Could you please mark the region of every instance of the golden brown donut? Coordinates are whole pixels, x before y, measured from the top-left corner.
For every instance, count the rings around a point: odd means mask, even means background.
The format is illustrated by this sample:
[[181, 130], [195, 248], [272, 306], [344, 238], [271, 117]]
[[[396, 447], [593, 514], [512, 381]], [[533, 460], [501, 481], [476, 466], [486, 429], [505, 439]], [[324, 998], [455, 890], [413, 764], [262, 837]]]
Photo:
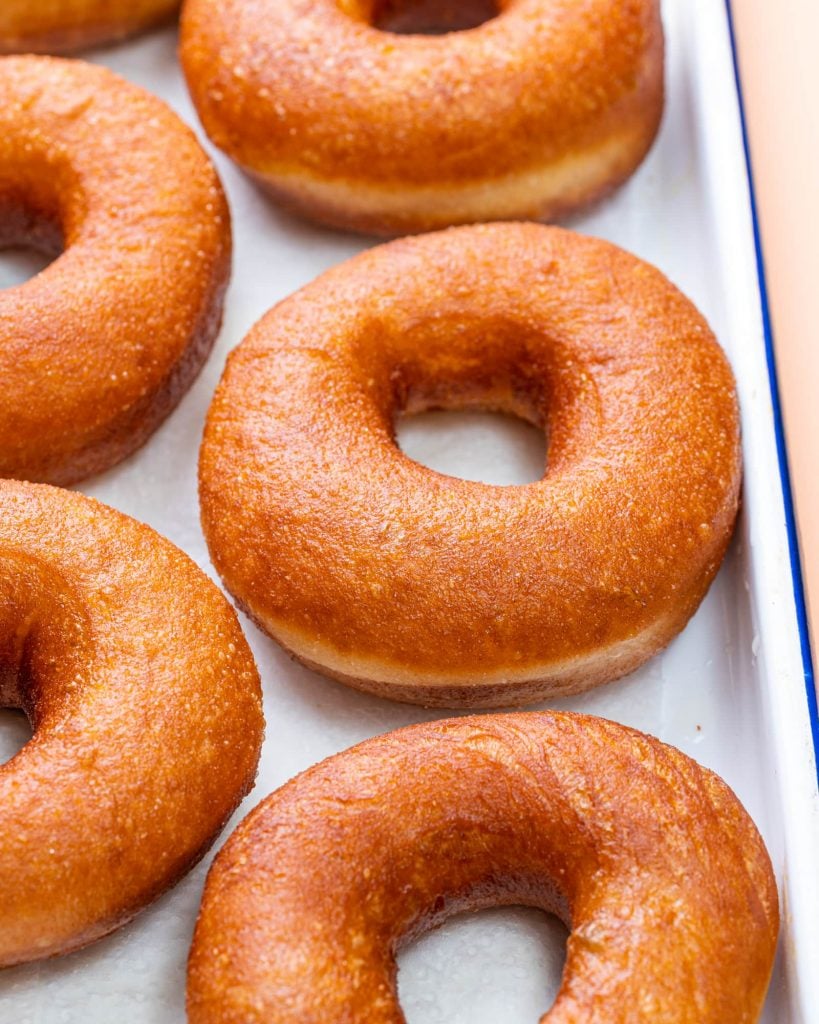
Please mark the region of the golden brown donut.
[[[620, 185], [641, 162], [655, 137], [663, 108], [663, 38], [658, 0], [497, 0], [494, 18], [470, 30], [437, 36], [397, 34], [379, 29], [386, 12], [412, 26], [415, 0], [186, 0], [182, 13], [181, 58], [194, 103], [211, 140], [295, 210], [328, 224], [375, 234], [402, 234], [470, 222], [512, 218], [550, 219], [581, 208]], [[449, 26], [452, 4], [444, 4], [440, 24]]]
[[659, 740], [604, 720], [576, 714], [518, 713], [423, 724], [378, 737], [314, 766], [269, 797], [244, 820], [218, 855], [209, 873], [189, 961], [188, 1014], [189, 1024], [405, 1024], [396, 993], [396, 950], [456, 912], [521, 903], [558, 914], [571, 930], [560, 994], [540, 1024], [751, 1024], [758, 1019], [771, 973], [778, 930], [777, 892], [770, 861], [753, 823], [725, 782]]
[[[693, 614], [721, 563], [737, 512], [740, 466], [737, 399], [731, 370], [703, 317], [659, 271], [608, 243], [532, 223], [459, 228], [380, 246], [330, 271], [268, 313], [231, 355], [208, 416], [200, 460], [201, 517], [214, 564], [231, 593], [263, 628], [304, 663], [353, 686], [407, 702], [454, 707], [502, 706], [580, 691], [630, 672], [669, 642]], [[542, 481], [500, 488], [441, 475], [405, 457], [395, 444], [395, 417], [431, 408], [482, 408], [511, 412], [547, 431], [549, 464]]]
[[154, 27], [171, 18], [179, 6], [180, 0], [3, 0], [0, 4], [0, 54], [17, 53], [60, 53], [117, 41], [135, 33]]
[[260, 686], [253, 659], [234, 614], [220, 592], [186, 556], [147, 527], [82, 495], [42, 485], [4, 481], [0, 483], [0, 707], [22, 707], [31, 721], [34, 738], [0, 769], [0, 967], [71, 951], [119, 927], [178, 880], [207, 850], [254, 781], [263, 731]]
[[161, 101], [103, 68], [77, 61], [28, 56], [0, 58], [0, 245], [27, 244], [60, 256], [40, 274], [19, 286], [0, 291], [0, 476], [68, 484], [110, 467], [142, 445], [178, 402], [195, 377], [217, 336], [230, 267], [230, 226], [228, 209], [216, 172], [190, 130]]

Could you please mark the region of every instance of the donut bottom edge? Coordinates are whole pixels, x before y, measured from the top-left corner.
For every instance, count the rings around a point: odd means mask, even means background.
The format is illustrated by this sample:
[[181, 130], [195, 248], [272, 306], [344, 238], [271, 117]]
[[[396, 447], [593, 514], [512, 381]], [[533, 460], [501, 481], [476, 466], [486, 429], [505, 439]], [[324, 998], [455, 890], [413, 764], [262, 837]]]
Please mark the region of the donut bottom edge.
[[698, 600], [691, 609], [677, 610], [657, 620], [635, 636], [569, 661], [543, 663], [520, 668], [482, 674], [471, 671], [456, 674], [444, 672], [437, 674], [396, 665], [373, 658], [350, 656], [297, 630], [258, 616], [243, 603], [238, 602], [243, 612], [293, 659], [309, 669], [355, 690], [402, 703], [441, 709], [497, 709], [523, 707], [540, 701], [576, 695], [621, 678], [636, 670], [667, 646], [681, 631], [698, 606]]
[[20, 951], [9, 957], [0, 956], [0, 972], [7, 968], [21, 967], [25, 965], [64, 957], [81, 951], [117, 933], [156, 903], [162, 897], [178, 886], [196, 867], [208, 853], [225, 830], [230, 818], [255, 785], [255, 775], [247, 783], [232, 812], [219, 827], [205, 841], [200, 847], [182, 861], [172, 875], [165, 879], [149, 894], [130, 906], [121, 908], [119, 912], [105, 920], [99, 921], [81, 933], [73, 936], [68, 940], [40, 948], [31, 947], [26, 951]]
[[301, 169], [271, 166], [262, 170], [239, 160], [245, 172], [285, 210], [332, 228], [387, 238], [442, 229], [447, 227], [489, 221], [531, 220], [549, 222], [572, 215], [601, 201], [627, 181], [644, 159], [654, 140], [660, 117], [648, 127], [629, 128], [589, 147], [492, 180], [415, 185], [407, 182], [378, 183], [325, 177]]

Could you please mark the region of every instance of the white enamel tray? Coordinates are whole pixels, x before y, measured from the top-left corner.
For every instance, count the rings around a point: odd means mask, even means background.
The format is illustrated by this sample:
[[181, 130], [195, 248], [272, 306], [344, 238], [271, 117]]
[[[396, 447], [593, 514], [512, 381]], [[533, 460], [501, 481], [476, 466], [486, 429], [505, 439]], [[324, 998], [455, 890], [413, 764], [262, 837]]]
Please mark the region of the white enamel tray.
[[[727, 16], [721, 0], [667, 0], [663, 9], [668, 41], [667, 108], [660, 138], [642, 169], [611, 201], [570, 226], [611, 240], [656, 264], [701, 307], [728, 353], [738, 379], [743, 415], [745, 458], [744, 508], [734, 545], [706, 601], [682, 636], [637, 674], [585, 696], [557, 702], [556, 706], [602, 715], [655, 734], [718, 772], [732, 785], [764, 833], [777, 871], [784, 908], [782, 942], [764, 1018], [766, 1024], [819, 1022], [819, 811], [812, 727], [816, 726], [799, 622], [800, 589], [792, 574], [793, 543], [789, 533], [789, 500], [784, 496], [755, 255], [753, 222]], [[267, 308], [329, 267], [372, 243], [306, 225], [278, 211], [221, 154], [214, 154], [229, 195], [234, 218], [235, 261], [224, 329], [203, 374], [179, 408], [142, 451], [105, 476], [89, 481], [80, 489], [154, 526], [213, 574], [199, 526], [195, 462], [205, 413], [227, 354]], [[170, 893], [116, 935], [70, 957], [0, 972], [0, 1021], [16, 1024], [180, 1024], [184, 1019], [185, 961], [209, 857]], [[565, 933], [561, 925], [534, 911], [503, 909], [454, 920], [405, 951], [401, 958], [400, 993], [410, 1024], [532, 1024], [549, 1008], [559, 983]], [[258, 782], [234, 821], [273, 789], [320, 759], [375, 734], [442, 715], [357, 694], [296, 665], [245, 620], [263, 680], [268, 731]], [[542, 447], [529, 429], [473, 416], [431, 414], [409, 422], [400, 435], [407, 453], [443, 471], [503, 483], [534, 479], [542, 470]], [[175, 56], [176, 35], [170, 30], [90, 56], [166, 99], [188, 123], [198, 127]], [[10, 755], [26, 738], [20, 715], [4, 711], [0, 716], [0, 760]], [[0, 285], [10, 283], [21, 270], [0, 260]]]

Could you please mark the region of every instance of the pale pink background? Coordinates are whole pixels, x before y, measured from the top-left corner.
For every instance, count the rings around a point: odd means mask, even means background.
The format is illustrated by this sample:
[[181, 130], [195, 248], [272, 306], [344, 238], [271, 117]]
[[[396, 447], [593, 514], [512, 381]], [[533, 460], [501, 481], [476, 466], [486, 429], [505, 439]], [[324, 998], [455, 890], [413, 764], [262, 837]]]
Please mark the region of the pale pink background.
[[777, 359], [814, 647], [819, 652], [819, 395], [819, 142], [819, 0], [733, 0], [743, 86], [748, 116], [754, 174], [760, 207], [765, 263], [771, 298]]

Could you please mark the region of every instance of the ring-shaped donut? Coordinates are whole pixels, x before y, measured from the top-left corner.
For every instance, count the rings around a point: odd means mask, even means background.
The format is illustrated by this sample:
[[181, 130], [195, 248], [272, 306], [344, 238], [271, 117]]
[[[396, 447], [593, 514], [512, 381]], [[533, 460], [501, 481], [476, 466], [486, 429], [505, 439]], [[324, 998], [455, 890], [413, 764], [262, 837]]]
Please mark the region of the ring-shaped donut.
[[2, 0], [0, 7], [0, 54], [19, 53], [62, 53], [118, 41], [133, 34], [149, 29], [170, 19], [178, 8], [181, 0]]
[[42, 272], [22, 285], [0, 291], [0, 475], [68, 485], [109, 467], [142, 445], [178, 402], [202, 367], [218, 332], [229, 273], [231, 246], [229, 212], [216, 172], [190, 130], [161, 101], [105, 69], [78, 61], [32, 56], [0, 58], [0, 245], [29, 244], [60, 256]]
[[719, 1024], [757, 1021], [771, 974], [778, 928], [777, 892], [769, 858], [752, 821], [724, 782], [673, 748], [623, 726], [582, 715], [529, 713], [478, 717], [414, 726], [365, 742], [306, 771], [261, 803], [234, 832], [210, 869], [189, 962], [188, 1015], [189, 1024], [347, 1024], [404, 1024], [396, 990], [396, 949], [454, 913], [505, 904], [525, 904], [559, 914], [571, 929], [560, 993], [540, 1024]]
[[42, 485], [5, 481], [0, 482], [0, 707], [23, 707], [33, 726], [33, 738], [0, 769], [0, 967], [68, 952], [117, 928], [174, 883], [202, 856], [254, 782], [263, 731], [260, 684], [253, 660], [234, 613], [220, 592], [185, 555], [145, 526], [82, 495]]
[[[659, 271], [608, 243], [542, 225], [512, 224], [460, 228], [377, 247], [326, 273], [266, 315], [231, 355], [208, 416], [200, 460], [201, 515], [212, 558], [229, 591], [266, 631], [303, 662], [353, 686], [405, 701], [442, 706], [503, 706], [586, 689], [636, 668], [671, 640], [697, 608], [723, 558], [737, 511], [740, 465], [737, 399], [731, 369], [701, 314]], [[502, 488], [445, 476], [409, 460], [395, 444], [395, 416], [427, 409], [474, 407], [508, 411], [546, 429], [549, 467], [541, 481]]]
[[182, 12], [181, 57], [191, 94], [205, 129], [215, 144], [293, 208], [328, 224], [375, 234], [401, 234], [493, 219], [551, 219], [584, 206], [621, 184], [641, 162], [655, 137], [663, 106], [663, 36], [658, 2], [648, 0], [499, 0], [497, 16], [472, 30], [435, 36], [383, 32], [373, 25], [384, 2], [372, 0], [187, 0]]

